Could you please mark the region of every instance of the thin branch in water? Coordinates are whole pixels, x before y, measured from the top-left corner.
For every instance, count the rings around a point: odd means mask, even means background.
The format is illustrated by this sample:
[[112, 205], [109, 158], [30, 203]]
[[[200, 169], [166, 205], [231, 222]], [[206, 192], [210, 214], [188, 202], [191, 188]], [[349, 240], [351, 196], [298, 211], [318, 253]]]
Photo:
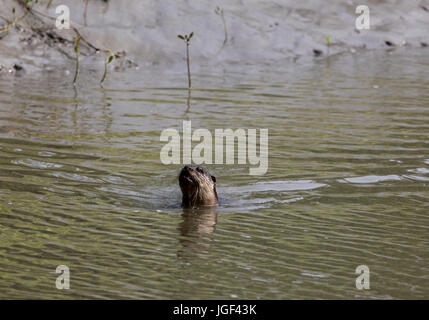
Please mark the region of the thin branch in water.
[[328, 35], [326, 38], [327, 51], [327, 55], [329, 56], [329, 52], [331, 40], [330, 36]]
[[186, 42], [186, 46], [187, 52], [186, 50], [187, 56], [187, 64], [188, 80], [188, 86], [190, 90], [192, 86], [191, 83], [191, 78], [190, 67], [189, 50], [189, 41]]
[[79, 70], [79, 42], [81, 39], [81, 37], [79, 36], [75, 38], [75, 43], [74, 50], [76, 54], [76, 66], [75, 73], [73, 81], [74, 86], [75, 84], [78, 76]]
[[188, 88], [187, 104], [187, 109], [185, 110], [185, 114], [189, 112], [190, 108], [191, 92], [191, 88]]
[[186, 113], [188, 112], [190, 108], [191, 90], [192, 84], [191, 86], [191, 81], [190, 62], [190, 57], [189, 53], [190, 39], [193, 37], [194, 33], [192, 32], [188, 35], [178, 35], [178, 38], [183, 39], [186, 44], [186, 60], [187, 64], [188, 84], [188, 91], [187, 104], [187, 108], [185, 112]]
[[105, 79], [107, 74], [107, 70], [108, 64], [109, 64], [113, 61], [114, 57], [114, 55], [112, 51], [112, 56], [111, 54], [105, 62], [105, 64], [104, 73], [100, 82], [101, 86], [102, 85]]
[[191, 82], [190, 63], [189, 50], [190, 40], [194, 34], [192, 31], [189, 35], [178, 35], [178, 38], [183, 39], [186, 44], [186, 59], [187, 63], [188, 81], [188, 88], [191, 89]]

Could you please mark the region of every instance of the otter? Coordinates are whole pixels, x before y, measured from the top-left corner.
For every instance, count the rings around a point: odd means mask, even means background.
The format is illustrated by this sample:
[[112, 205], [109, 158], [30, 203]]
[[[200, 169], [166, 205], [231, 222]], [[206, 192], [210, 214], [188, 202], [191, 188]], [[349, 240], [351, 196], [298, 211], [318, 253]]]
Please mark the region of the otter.
[[179, 177], [179, 183], [182, 193], [182, 207], [187, 208], [194, 208], [202, 206], [213, 206], [218, 204], [218, 197], [216, 189], [216, 178], [205, 169], [200, 166], [186, 165], [181, 171]]

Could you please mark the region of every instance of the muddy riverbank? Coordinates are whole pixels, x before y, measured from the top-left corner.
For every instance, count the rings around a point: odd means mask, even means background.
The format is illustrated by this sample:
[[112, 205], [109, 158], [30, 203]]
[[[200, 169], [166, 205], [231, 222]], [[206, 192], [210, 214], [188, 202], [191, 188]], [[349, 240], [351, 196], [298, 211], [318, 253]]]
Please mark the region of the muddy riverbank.
[[[357, 30], [355, 26], [357, 6], [362, 3], [355, 1], [304, 1], [220, 1], [152, 0], [146, 1], [130, 0], [125, 4], [121, 1], [90, 0], [85, 9], [85, 1], [78, 0], [30, 2], [30, 13], [26, 12], [24, 1], [16, 0], [0, 0], [1, 19], [0, 26], [0, 62], [3, 72], [16, 73], [15, 65], [29, 71], [43, 70], [59, 64], [74, 64], [73, 39], [77, 31], [90, 43], [89, 47], [82, 42], [82, 63], [91, 68], [103, 68], [105, 59], [103, 52], [95, 54], [94, 48], [108, 49], [117, 52], [126, 52], [129, 60], [119, 61], [120, 67], [158, 65], [174, 68], [183, 66], [184, 45], [176, 35], [193, 31], [195, 35], [191, 44], [191, 56], [194, 69], [206, 64], [238, 63], [244, 66], [248, 63], [280, 63], [284, 60], [302, 61], [345, 52], [358, 53], [363, 50], [384, 49], [392, 50], [397, 47], [424, 48], [429, 44], [429, 1], [379, 1], [367, 4], [370, 10], [370, 30]], [[55, 28], [56, 8], [62, 3], [70, 8], [72, 28], [68, 30]], [[215, 10], [217, 5], [222, 7], [222, 15]]]

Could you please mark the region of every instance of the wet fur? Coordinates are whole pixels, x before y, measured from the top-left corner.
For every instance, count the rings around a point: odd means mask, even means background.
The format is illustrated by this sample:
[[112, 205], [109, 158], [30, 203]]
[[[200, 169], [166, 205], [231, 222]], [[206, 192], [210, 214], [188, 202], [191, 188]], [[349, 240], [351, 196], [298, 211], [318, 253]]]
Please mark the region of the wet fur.
[[201, 206], [210, 206], [218, 204], [218, 198], [216, 188], [216, 178], [203, 168], [199, 166], [194, 166], [188, 165], [183, 168], [179, 176], [179, 183], [182, 193], [182, 207], [187, 208], [193, 208]]

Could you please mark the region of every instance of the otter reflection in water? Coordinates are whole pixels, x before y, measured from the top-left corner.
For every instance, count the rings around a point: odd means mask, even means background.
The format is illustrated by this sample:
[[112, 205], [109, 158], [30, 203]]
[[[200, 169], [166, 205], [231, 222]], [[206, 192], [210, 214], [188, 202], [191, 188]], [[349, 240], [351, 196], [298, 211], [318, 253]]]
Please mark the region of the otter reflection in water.
[[179, 226], [181, 236], [180, 241], [185, 248], [192, 249], [193, 253], [207, 249], [208, 245], [207, 238], [214, 232], [217, 220], [216, 206], [218, 203], [218, 198], [216, 188], [216, 178], [203, 168], [199, 166], [186, 165], [181, 171], [179, 177], [179, 183], [182, 193], [182, 207], [184, 208], [182, 216], [183, 220]]
[[180, 235], [179, 237], [179, 241], [182, 246], [182, 248], [178, 250], [178, 256], [184, 258], [194, 257], [196, 255], [204, 255], [210, 252], [210, 248], [212, 239], [212, 234], [214, 233], [217, 221], [217, 215], [215, 206], [195, 209], [183, 209], [182, 220], [178, 227]]
[[[200, 242], [196, 239], [211, 235], [215, 230], [217, 219], [217, 215], [215, 207], [206, 207], [208, 208], [192, 209], [184, 209], [182, 216], [183, 220], [179, 225], [179, 229], [182, 236], [188, 237], [188, 241], [193, 243]], [[193, 240], [190, 238], [194, 238]]]
[[200, 166], [186, 165], [181, 171], [179, 177], [179, 183], [182, 193], [182, 207], [187, 208], [193, 208], [217, 205], [218, 203], [218, 198], [216, 190], [216, 178], [213, 176], [206, 170]]

